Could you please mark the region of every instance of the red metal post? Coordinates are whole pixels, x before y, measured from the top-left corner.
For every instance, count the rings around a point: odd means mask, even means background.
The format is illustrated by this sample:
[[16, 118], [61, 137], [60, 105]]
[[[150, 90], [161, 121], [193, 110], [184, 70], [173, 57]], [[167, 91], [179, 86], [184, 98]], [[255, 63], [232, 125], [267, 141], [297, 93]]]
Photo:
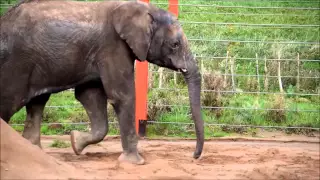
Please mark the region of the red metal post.
[[[147, 104], [148, 84], [148, 62], [144, 62], [136, 61], [136, 77], [135, 81], [136, 99], [136, 115], [135, 119], [136, 123], [136, 131], [139, 135], [139, 131], [140, 121], [147, 120]], [[178, 17], [179, 8], [178, 4], [178, 0], [169, 0], [169, 11]], [[139, 0], [144, 2], [149, 3], [149, 0]]]
[[169, 0], [169, 12], [173, 13], [174, 15], [178, 17], [179, 9], [179, 5], [177, 4], [179, 4], [178, 0]]
[[[147, 103], [148, 83], [148, 63], [147, 61], [141, 62], [136, 60], [136, 70], [135, 81], [136, 101], [136, 110], [135, 115], [136, 127], [136, 131], [139, 135], [139, 126], [140, 120], [147, 120]], [[149, 3], [149, 0], [139, 0], [147, 3]]]

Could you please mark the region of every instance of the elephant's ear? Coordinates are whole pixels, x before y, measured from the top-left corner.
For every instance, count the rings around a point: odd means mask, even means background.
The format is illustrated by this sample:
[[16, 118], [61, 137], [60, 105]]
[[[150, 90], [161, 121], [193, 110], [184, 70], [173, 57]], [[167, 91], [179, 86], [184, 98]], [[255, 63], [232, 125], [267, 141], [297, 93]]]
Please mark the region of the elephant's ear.
[[121, 5], [117, 8], [115, 10], [113, 21], [115, 29], [122, 39], [125, 40], [136, 56], [140, 61], [146, 60], [148, 51], [150, 46], [151, 40], [152, 28], [151, 30], [153, 18], [148, 11], [149, 9], [147, 3], [135, 2], [131, 2], [129, 3], [125, 3]]

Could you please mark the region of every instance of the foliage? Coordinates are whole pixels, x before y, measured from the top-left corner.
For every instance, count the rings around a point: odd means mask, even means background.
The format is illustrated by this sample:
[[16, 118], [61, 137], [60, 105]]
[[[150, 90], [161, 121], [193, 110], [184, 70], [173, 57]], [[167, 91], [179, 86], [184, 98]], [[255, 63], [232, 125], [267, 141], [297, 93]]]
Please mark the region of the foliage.
[[222, 107], [223, 106], [222, 99], [221, 90], [223, 90], [223, 86], [225, 82], [225, 81], [220, 73], [216, 72], [215, 73], [209, 74], [204, 74], [203, 77], [204, 85], [204, 89], [211, 91], [212, 92], [205, 93], [202, 98], [203, 104], [205, 106], [212, 107], [217, 107], [212, 109], [211, 110], [215, 112], [216, 117], [220, 117], [222, 112], [222, 109], [218, 107]]
[[286, 109], [283, 95], [277, 95], [276, 97], [275, 95], [273, 102], [271, 99], [271, 105], [270, 109], [273, 109], [267, 112], [267, 120], [277, 122], [275, 123], [280, 123], [286, 121], [286, 114], [284, 109]]

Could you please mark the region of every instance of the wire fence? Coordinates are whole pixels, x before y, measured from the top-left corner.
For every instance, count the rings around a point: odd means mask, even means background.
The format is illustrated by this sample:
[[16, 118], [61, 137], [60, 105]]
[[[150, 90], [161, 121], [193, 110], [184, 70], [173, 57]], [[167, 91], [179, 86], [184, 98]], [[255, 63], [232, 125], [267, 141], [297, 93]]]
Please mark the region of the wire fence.
[[[319, 130], [319, 128], [305, 127], [297, 127], [291, 126], [293, 127], [275, 126], [264, 126], [246, 125], [238, 125], [222, 124], [204, 123], [205, 126], [222, 126], [237, 127], [241, 127], [260, 128], [265, 128], [265, 129], [269, 128], [276, 129], [274, 128], [281, 129], [300, 129], [315, 130]], [[91, 124], [88, 122], [78, 122], [76, 123], [42, 123], [42, 125], [50, 126], [51, 125], [86, 125], [86, 126]], [[153, 124], [169, 124], [188, 125], [193, 125], [193, 123], [189, 123], [173, 122], [162, 122], [152, 121], [148, 121], [148, 123]], [[24, 126], [24, 124], [9, 124], [12, 126]], [[108, 122], [111, 124], [118, 124], [115, 122]]]
[[[184, 4], [180, 3], [182, 4], [171, 4], [173, 5], [184, 6], [201, 7], [207, 7], [224, 8], [236, 8], [253, 9], [278, 9], [295, 10], [320, 10], [320, 8], [302, 7], [284, 7], [286, 6], [280, 7], [276, 7], [268, 6], [270, 7], [262, 6], [226, 6], [214, 4], [210, 5], [206, 4]], [[167, 5], [167, 3], [153, 3], [151, 4], [158, 5]]]
[[[263, 108], [250, 108], [232, 107], [218, 107], [206, 106], [202, 106], [203, 109], [224, 109], [241, 110], [256, 110], [273, 111], [284, 111], [301, 112], [314, 112], [319, 113], [319, 111], [318, 110], [314, 110], [294, 109], [279, 109], [271, 108], [273, 109]], [[75, 105], [68, 106], [64, 105], [62, 106], [45, 106], [48, 108], [82, 108], [82, 106], [80, 105], [77, 106]], [[157, 106], [162, 107], [178, 107], [176, 106], [184, 107], [188, 107], [190, 106], [175, 104], [168, 105], [166, 104], [157, 105]]]
[[[206, 14], [223, 15], [229, 15], [246, 16], [283, 16], [284, 14], [277, 13], [271, 14], [262, 13], [258, 14], [252, 13], [223, 13], [215, 12], [193, 11], [182, 11], [182, 13], [187, 14], [199, 14], [197, 13]], [[316, 14], [314, 15], [295, 14], [286, 14], [286, 16], [293, 16], [300, 17], [298, 16], [305, 17], [317, 17], [320, 16]]]
[[[241, 57], [237, 57], [238, 60], [257, 61], [255, 60], [262, 61], [297, 61], [297, 59], [271, 59], [267, 58], [265, 59], [249, 58], [243, 57], [245, 58]], [[194, 57], [199, 58], [216, 59], [224, 59], [227, 57], [223, 57], [209, 56], [205, 56], [197, 55]], [[300, 62], [320, 62], [320, 59], [299, 59]]]
[[[251, 0], [247, 1], [241, 0], [222, 0], [195, 1], [191, 0], [179, 2], [179, 19], [187, 36], [200, 68], [203, 82], [201, 93], [205, 126], [218, 126], [259, 128], [320, 130], [320, 56], [319, 31], [320, 25], [317, 19], [320, 15], [319, 1], [308, 1], [280, 0], [274, 1]], [[182, 126], [192, 126], [188, 97], [188, 91], [181, 74], [149, 64], [148, 122], [156, 127], [160, 125], [170, 129], [171, 124]], [[80, 103], [75, 101], [72, 90], [57, 94], [54, 99], [46, 107], [46, 113], [43, 125], [90, 125], [88, 118], [84, 116], [85, 112]], [[22, 116], [17, 116], [11, 126], [23, 126]], [[163, 8], [168, 6], [167, 2], [163, 0], [150, 2], [155, 5]], [[2, 2], [1, 9], [9, 8], [12, 4]], [[110, 124], [117, 124], [116, 120], [110, 120]], [[109, 117], [115, 118], [114, 114], [108, 112]], [[59, 118], [59, 113], [64, 115]], [[53, 118], [49, 118], [50, 114]]]

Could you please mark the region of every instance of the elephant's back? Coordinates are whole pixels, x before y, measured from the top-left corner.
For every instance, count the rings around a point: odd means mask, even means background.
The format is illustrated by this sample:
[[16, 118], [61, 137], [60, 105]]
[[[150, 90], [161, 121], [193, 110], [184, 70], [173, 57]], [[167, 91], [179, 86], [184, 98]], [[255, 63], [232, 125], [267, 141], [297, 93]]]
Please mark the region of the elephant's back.
[[13, 21], [21, 23], [27, 23], [27, 22], [55, 20], [62, 20], [92, 23], [105, 21], [107, 17], [105, 16], [109, 11], [125, 2], [111, 2], [105, 1], [101, 2], [85, 1], [78, 1], [56, 0], [26, 0], [26, 1], [16, 5], [11, 9], [3, 16], [1, 21], [7, 21], [5, 20]]

